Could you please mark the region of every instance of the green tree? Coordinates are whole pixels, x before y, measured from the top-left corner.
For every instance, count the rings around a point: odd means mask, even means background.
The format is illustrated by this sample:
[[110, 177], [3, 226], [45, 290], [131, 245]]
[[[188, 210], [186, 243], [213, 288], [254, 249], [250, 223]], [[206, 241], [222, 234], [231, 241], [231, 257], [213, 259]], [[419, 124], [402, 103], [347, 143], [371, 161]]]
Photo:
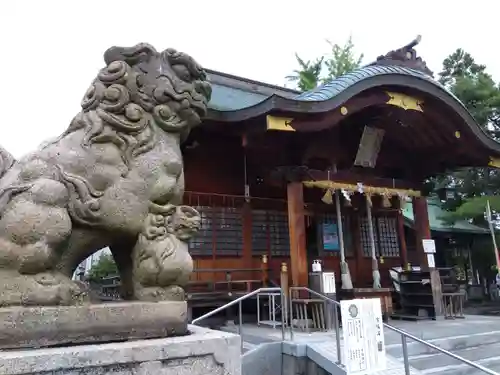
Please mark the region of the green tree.
[[356, 56], [351, 36], [347, 41], [343, 46], [327, 41], [330, 47], [330, 51], [323, 56], [310, 61], [304, 61], [297, 53], [295, 54], [299, 67], [298, 69], [294, 70], [293, 74], [286, 77], [286, 79], [296, 84], [298, 89], [303, 92], [311, 90], [322, 84], [330, 81], [335, 78], [352, 71], [359, 67], [363, 58], [363, 54]]
[[485, 73], [486, 66], [484, 65], [477, 64], [471, 55], [462, 49], [458, 49], [447, 57], [443, 62], [443, 69], [439, 74], [439, 82], [451, 89], [452, 90], [457, 78], [473, 78], [480, 74]]
[[351, 36], [343, 46], [327, 41], [331, 49], [330, 55], [326, 57], [325, 62], [327, 70], [327, 74], [323, 81], [327, 82], [340, 76], [350, 72], [358, 68], [361, 64], [363, 58], [363, 54], [356, 56], [354, 50], [354, 46]]
[[[500, 91], [499, 86], [487, 72], [485, 65], [477, 64], [470, 54], [461, 49], [458, 49], [443, 61], [443, 69], [439, 75], [439, 81], [453, 93], [462, 102], [485, 132], [495, 139], [500, 140]], [[468, 219], [480, 225], [486, 224], [484, 215], [486, 202], [489, 199], [494, 212], [500, 212], [500, 197], [495, 196], [500, 193], [500, 175], [496, 169], [484, 167], [485, 168], [467, 168], [437, 177], [433, 179], [434, 188], [452, 188], [455, 192], [455, 198], [446, 202], [443, 207], [450, 211], [443, 219], [451, 222], [461, 219]]]
[[461, 49], [455, 51], [443, 61], [443, 69], [439, 76], [439, 81], [460, 99], [482, 128], [493, 138], [498, 139], [500, 123], [500, 93], [499, 86], [487, 72], [485, 65], [477, 64], [470, 54]]
[[89, 271], [89, 280], [94, 282], [98, 282], [107, 277], [112, 276], [118, 275], [118, 271], [117, 266], [113, 258], [110, 254], [103, 254], [95, 264], [91, 268]]
[[290, 82], [295, 82], [299, 90], [303, 92], [311, 90], [317, 87], [320, 81], [320, 77], [323, 65], [324, 57], [318, 58], [313, 61], [304, 61], [296, 52], [295, 56], [297, 61], [299, 65], [299, 69], [294, 70], [293, 74], [286, 77]]

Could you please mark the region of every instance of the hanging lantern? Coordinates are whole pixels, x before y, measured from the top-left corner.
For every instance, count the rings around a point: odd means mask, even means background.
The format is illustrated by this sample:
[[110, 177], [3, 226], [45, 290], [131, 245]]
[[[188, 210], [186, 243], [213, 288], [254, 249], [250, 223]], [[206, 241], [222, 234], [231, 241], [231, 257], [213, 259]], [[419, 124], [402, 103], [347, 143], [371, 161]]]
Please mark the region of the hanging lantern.
[[382, 206], [385, 208], [391, 208], [392, 206], [390, 199], [390, 195], [385, 193], [383, 194], [382, 195]]
[[323, 197], [322, 196], [322, 200], [325, 204], [329, 204], [329, 205], [333, 204], [333, 197], [331, 189], [327, 189]]

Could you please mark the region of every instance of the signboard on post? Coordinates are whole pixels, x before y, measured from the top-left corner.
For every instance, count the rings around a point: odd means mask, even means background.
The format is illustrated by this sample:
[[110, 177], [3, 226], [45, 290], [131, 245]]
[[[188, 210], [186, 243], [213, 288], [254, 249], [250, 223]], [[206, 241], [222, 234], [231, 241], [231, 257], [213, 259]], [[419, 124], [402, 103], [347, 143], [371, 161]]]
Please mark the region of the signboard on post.
[[345, 365], [347, 375], [368, 375], [386, 369], [386, 358], [381, 303], [379, 298], [363, 299], [345, 300], [341, 301], [341, 308], [342, 322], [344, 337], [344, 346], [343, 361]]
[[492, 238], [493, 246], [495, 257], [497, 269], [498, 272], [500, 272], [500, 258], [495, 235], [495, 224], [493, 221], [492, 213], [489, 200], [487, 202], [486, 208], [486, 212], [487, 220], [489, 224], [490, 231]]
[[429, 254], [430, 253], [436, 253], [436, 248], [434, 240], [430, 239], [424, 239], [422, 240], [423, 248], [424, 252]]

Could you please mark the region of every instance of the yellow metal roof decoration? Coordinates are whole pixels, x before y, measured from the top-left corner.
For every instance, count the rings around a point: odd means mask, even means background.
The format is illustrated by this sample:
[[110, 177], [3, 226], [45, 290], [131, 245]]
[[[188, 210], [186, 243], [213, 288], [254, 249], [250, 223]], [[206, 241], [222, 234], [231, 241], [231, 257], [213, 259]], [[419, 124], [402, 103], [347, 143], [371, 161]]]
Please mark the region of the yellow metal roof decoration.
[[[421, 196], [421, 192], [416, 190], [408, 189], [389, 188], [381, 187], [376, 187], [364, 185], [362, 186], [363, 192], [372, 195], [372, 194], [385, 195], [389, 196], [396, 195], [412, 197], [417, 197]], [[358, 192], [359, 190], [359, 185], [355, 184], [342, 183], [326, 180], [321, 181], [303, 181], [304, 186], [311, 188], [332, 189], [347, 190], [345, 191]]]
[[499, 168], [500, 168], [500, 160], [499, 158], [491, 157], [490, 156], [490, 160], [488, 164], [490, 167]]
[[390, 98], [386, 104], [393, 105], [401, 108], [405, 110], [413, 110], [423, 112], [422, 106], [420, 105], [424, 103], [420, 100], [405, 94], [392, 92], [386, 92]]
[[284, 131], [293, 131], [291, 132], [297, 131], [292, 127], [291, 123], [292, 125], [293, 118], [288, 118], [280, 117], [269, 115], [266, 116], [267, 130]]

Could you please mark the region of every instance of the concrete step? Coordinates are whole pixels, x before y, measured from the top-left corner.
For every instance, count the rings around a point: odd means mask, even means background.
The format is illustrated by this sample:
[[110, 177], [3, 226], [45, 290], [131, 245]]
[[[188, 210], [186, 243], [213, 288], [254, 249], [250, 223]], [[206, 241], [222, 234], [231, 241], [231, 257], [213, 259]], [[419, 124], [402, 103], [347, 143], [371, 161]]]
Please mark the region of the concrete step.
[[244, 341], [243, 343], [242, 354], [244, 354], [249, 351], [256, 348], [259, 345], [254, 344]]
[[[469, 375], [484, 374], [484, 373], [442, 353], [435, 352], [433, 353], [410, 355], [410, 365], [426, 374], [465, 375]], [[450, 350], [455, 354], [490, 369], [496, 371], [500, 371], [500, 342], [491, 344], [481, 345], [455, 350]], [[395, 356], [401, 361], [403, 361], [402, 352]]]
[[[485, 375], [485, 372], [474, 368], [468, 365], [462, 363], [458, 364], [456, 364], [432, 368], [425, 370], [419, 370], [425, 375], [479, 375]], [[500, 355], [495, 357], [487, 358], [475, 361], [474, 362], [488, 369], [500, 374]]]
[[[459, 335], [435, 339], [427, 340], [426, 341], [445, 350], [455, 353], [460, 350], [485, 346], [500, 344], [500, 331], [490, 331], [488, 332], [482, 332], [463, 335]], [[409, 356], [413, 356], [435, 354], [435, 350], [417, 342], [411, 341], [409, 338], [407, 342]], [[397, 357], [402, 357], [401, 343], [396, 344], [386, 345], [387, 354]]]

